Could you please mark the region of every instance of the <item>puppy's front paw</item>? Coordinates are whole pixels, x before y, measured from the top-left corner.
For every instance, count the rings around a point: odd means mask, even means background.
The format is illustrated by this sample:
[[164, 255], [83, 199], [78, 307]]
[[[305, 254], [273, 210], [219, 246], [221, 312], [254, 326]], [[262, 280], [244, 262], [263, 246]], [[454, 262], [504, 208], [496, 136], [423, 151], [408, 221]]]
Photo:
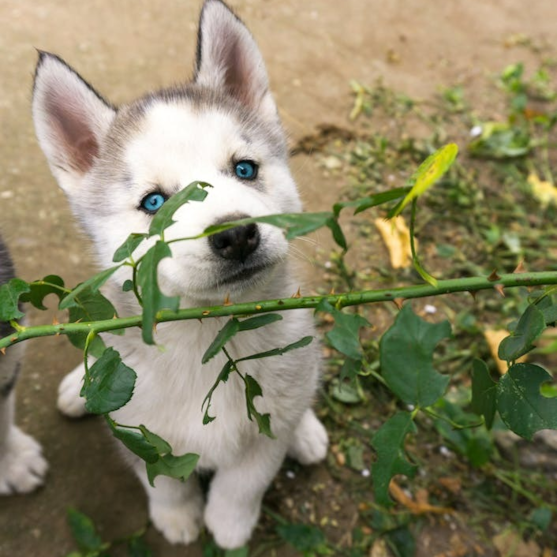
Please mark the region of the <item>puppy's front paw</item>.
[[79, 366], [64, 377], [59, 386], [58, 393], [57, 406], [61, 413], [72, 418], [78, 418], [84, 416], [87, 412], [85, 405], [85, 400], [80, 394], [83, 383], [84, 370], [83, 366]]
[[188, 544], [196, 540], [199, 534], [202, 523], [202, 504], [196, 499], [188, 501], [176, 503], [150, 502], [150, 516], [153, 523], [158, 530], [162, 533], [166, 540], [173, 544]]
[[42, 449], [38, 442], [15, 426], [12, 426], [3, 445], [0, 446], [0, 495], [8, 495], [16, 493], [28, 493], [34, 490], [42, 484], [48, 465], [42, 454]]
[[308, 410], [304, 415], [294, 434], [291, 444], [288, 451], [288, 455], [295, 459], [303, 465], [308, 465], [318, 463], [325, 459], [327, 453], [328, 443], [328, 435], [325, 428], [312, 411]]
[[224, 549], [236, 549], [245, 545], [249, 540], [258, 518], [259, 514], [259, 504], [253, 508], [232, 508], [228, 502], [220, 498], [214, 497], [210, 497], [205, 512], [205, 524], [212, 534], [218, 546]]

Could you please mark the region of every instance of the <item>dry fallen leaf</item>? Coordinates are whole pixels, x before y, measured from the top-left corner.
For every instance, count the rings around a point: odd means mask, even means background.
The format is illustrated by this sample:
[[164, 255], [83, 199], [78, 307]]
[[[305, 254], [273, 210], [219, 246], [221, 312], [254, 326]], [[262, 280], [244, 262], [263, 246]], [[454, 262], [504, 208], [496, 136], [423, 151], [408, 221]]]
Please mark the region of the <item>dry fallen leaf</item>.
[[527, 179], [527, 181], [531, 188], [533, 195], [540, 204], [543, 209], [547, 208], [551, 204], [557, 204], [557, 189], [550, 181], [543, 181], [534, 173], [530, 173]]
[[380, 218], [375, 220], [374, 223], [380, 234], [389, 252], [391, 265], [394, 269], [410, 267], [412, 260], [410, 242], [410, 232], [402, 216], [400, 216], [387, 221]]
[[505, 530], [492, 539], [494, 545], [498, 551], [501, 557], [506, 557], [510, 555], [514, 557], [540, 557], [541, 551], [538, 545], [532, 540], [525, 542], [518, 533], [511, 530]]
[[457, 477], [441, 477], [438, 481], [440, 485], [455, 495], [460, 493], [462, 485], [461, 479]]
[[407, 495], [394, 480], [391, 480], [389, 487], [390, 493], [394, 499], [403, 505], [412, 513], [417, 515], [433, 513], [438, 514], [452, 513], [454, 511], [449, 508], [430, 505], [427, 500], [427, 492], [424, 490], [420, 490], [419, 497], [416, 501]]

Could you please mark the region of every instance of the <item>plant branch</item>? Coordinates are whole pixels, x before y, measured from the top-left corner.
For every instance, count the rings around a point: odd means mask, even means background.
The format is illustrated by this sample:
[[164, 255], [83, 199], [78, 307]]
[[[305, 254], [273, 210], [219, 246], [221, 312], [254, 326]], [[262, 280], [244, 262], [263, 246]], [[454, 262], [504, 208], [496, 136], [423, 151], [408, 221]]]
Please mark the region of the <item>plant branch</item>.
[[[180, 309], [176, 312], [167, 310], [159, 311], [156, 315], [155, 323], [183, 320], [199, 319], [228, 316], [239, 316], [297, 309], [314, 309], [324, 298], [333, 306], [340, 308], [357, 305], [403, 300], [461, 292], [476, 292], [484, 290], [493, 290], [495, 286], [501, 286], [506, 288], [557, 285], [557, 272], [533, 272], [525, 273], [502, 274], [496, 281], [485, 277], [471, 277], [443, 280], [439, 280], [436, 287], [428, 284], [377, 290], [370, 290], [352, 293], [320, 296], [310, 296], [206, 307]], [[92, 322], [68, 323], [28, 327], [0, 339], [0, 351], [12, 345], [32, 338], [75, 333], [101, 333], [141, 326], [142, 316], [133, 316]]]

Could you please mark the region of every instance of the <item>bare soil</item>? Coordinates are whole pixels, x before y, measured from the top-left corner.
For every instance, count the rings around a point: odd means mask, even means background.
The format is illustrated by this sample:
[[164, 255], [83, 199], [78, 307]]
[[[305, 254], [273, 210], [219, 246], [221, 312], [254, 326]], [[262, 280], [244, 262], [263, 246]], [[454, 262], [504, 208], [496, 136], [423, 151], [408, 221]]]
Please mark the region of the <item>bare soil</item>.
[[[378, 77], [391, 87], [417, 98], [431, 96], [440, 85], [466, 84], [471, 103], [479, 108], [487, 101], [482, 85], [486, 75], [516, 61], [532, 62], [532, 50], [504, 45], [508, 37], [521, 32], [542, 44], [554, 40], [557, 5], [553, 0], [537, 0], [526, 5], [523, 0], [411, 1], [395, 0], [236, 0], [233, 5], [252, 30], [267, 61], [272, 86], [293, 146], [306, 135], [315, 134], [319, 125], [348, 126], [350, 79], [372, 84]], [[0, 224], [22, 277], [31, 280], [56, 272], [71, 286], [91, 274], [88, 243], [78, 231], [34, 138], [30, 109], [31, 87], [37, 48], [60, 54], [116, 104], [150, 90], [188, 78], [192, 65], [200, 0], [168, 0], [156, 3], [145, 0], [66, 2], [60, 0], [1, 0], [0, 5]], [[47, 557], [64, 555], [74, 548], [64, 516], [71, 505], [93, 517], [104, 538], [112, 539], [142, 528], [147, 520], [146, 503], [142, 488], [117, 456], [99, 418], [87, 418], [74, 423], [60, 416], [55, 407], [57, 383], [81, 358], [65, 339], [51, 338], [30, 342], [18, 392], [18, 422], [41, 442], [51, 467], [45, 487], [30, 496], [0, 499], [0, 557]], [[294, 520], [293, 508], [304, 507], [319, 519], [321, 506], [326, 503], [338, 525], [327, 530], [337, 542], [351, 529], [357, 510], [325, 466], [297, 470], [294, 478], [287, 477], [287, 464], [269, 494], [265, 504]], [[291, 164], [309, 211], [326, 210], [337, 199], [343, 180], [326, 178], [311, 153], [294, 156]], [[451, 548], [451, 528], [444, 531], [423, 531], [418, 554], [423, 557], [438, 554]], [[171, 547], [151, 527], [147, 538], [157, 556], [202, 555], [202, 546]], [[287, 547], [265, 553], [282, 557], [296, 554]], [[39, 323], [54, 316], [30, 312], [31, 322]], [[256, 536], [257, 541], [265, 537], [264, 527]], [[315, 289], [320, 277], [313, 275]]]

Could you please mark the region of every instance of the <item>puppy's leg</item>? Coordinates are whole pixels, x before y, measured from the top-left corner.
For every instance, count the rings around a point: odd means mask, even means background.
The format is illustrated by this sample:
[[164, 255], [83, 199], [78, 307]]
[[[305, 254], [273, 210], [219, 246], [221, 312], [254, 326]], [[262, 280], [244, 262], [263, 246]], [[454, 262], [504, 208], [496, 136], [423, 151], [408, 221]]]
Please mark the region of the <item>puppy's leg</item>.
[[61, 413], [72, 418], [78, 418], [84, 416], [87, 412], [85, 405], [85, 399], [80, 396], [85, 371], [83, 362], [71, 372], [64, 377], [59, 386], [58, 393], [57, 406]]
[[205, 524], [212, 533], [217, 544], [224, 549], [233, 549], [243, 546], [249, 539], [259, 517], [262, 498], [281, 465], [285, 455], [286, 449], [281, 441], [261, 437], [243, 456], [241, 460], [232, 467], [218, 469], [212, 481], [205, 511]]
[[154, 481], [155, 487], [151, 486], [148, 481], [144, 462], [138, 461], [133, 467], [145, 488], [148, 497], [150, 518], [155, 526], [171, 544], [181, 543], [186, 544], [196, 541], [202, 525], [203, 505], [203, 497], [197, 476], [193, 474], [185, 483], [165, 476], [157, 476]]
[[12, 354], [0, 355], [0, 495], [16, 493], [26, 493], [32, 491], [43, 483], [43, 478], [47, 470], [48, 466], [41, 453], [41, 446], [31, 437], [14, 425], [14, 407], [15, 399], [13, 389], [17, 377], [18, 367], [18, 359], [12, 348]]
[[314, 414], [313, 410], [308, 409], [303, 416], [295, 431], [288, 450], [288, 455], [304, 465], [315, 464], [325, 459], [327, 453], [328, 441], [328, 435], [323, 425]]

